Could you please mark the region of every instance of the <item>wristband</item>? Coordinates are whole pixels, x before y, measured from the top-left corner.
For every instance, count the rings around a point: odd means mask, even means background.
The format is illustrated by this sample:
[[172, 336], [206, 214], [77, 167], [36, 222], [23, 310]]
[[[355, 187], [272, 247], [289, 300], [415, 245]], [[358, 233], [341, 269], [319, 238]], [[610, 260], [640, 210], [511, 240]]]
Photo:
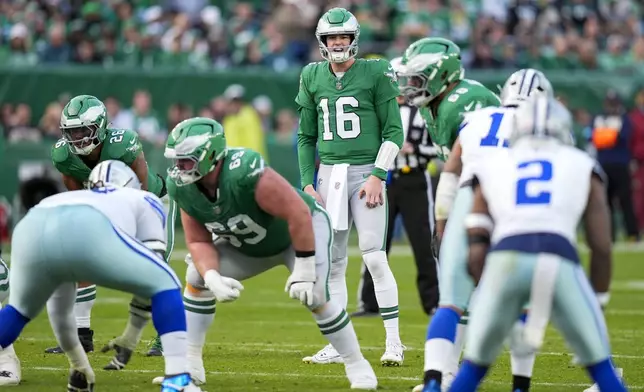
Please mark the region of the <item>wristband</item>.
[[311, 257], [315, 256], [315, 250], [309, 251], [303, 251], [295, 250], [295, 257], [300, 258], [304, 258]]
[[598, 301], [602, 308], [606, 306], [608, 303], [610, 299], [610, 294], [609, 292], [606, 292], [602, 293], [596, 293], [596, 296]]

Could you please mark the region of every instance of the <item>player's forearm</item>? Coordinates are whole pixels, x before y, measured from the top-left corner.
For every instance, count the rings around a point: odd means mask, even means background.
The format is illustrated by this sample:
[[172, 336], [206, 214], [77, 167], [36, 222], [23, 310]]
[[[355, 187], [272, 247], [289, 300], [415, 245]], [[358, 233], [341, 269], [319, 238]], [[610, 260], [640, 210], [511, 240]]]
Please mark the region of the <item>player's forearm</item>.
[[291, 239], [293, 248], [295, 251], [306, 252], [315, 251], [315, 238], [313, 228], [311, 215], [308, 209], [304, 211], [299, 211], [291, 214], [287, 220], [289, 232]]
[[313, 184], [314, 180], [315, 166], [316, 144], [317, 140], [315, 111], [307, 108], [301, 108], [299, 112], [300, 118], [298, 136], [298, 155], [301, 184], [302, 188], [308, 185]]
[[400, 112], [396, 101], [392, 99], [377, 106], [376, 111], [382, 130], [382, 135], [383, 141], [376, 157], [375, 166], [371, 174], [383, 180], [386, 180], [388, 170], [390, 170], [403, 142], [404, 137], [402, 129], [402, 124], [400, 116]]
[[188, 249], [192, 258], [193, 263], [200, 275], [204, 277], [208, 270], [219, 270], [219, 265], [218, 254], [212, 242], [192, 242], [187, 244]]

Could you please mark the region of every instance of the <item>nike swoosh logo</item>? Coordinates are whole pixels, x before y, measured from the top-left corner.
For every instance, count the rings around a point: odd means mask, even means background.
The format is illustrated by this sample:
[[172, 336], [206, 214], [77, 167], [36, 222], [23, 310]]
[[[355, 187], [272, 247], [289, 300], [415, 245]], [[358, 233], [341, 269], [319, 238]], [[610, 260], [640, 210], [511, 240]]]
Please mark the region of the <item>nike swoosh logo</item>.
[[257, 159], [256, 157], [250, 165], [250, 168], [253, 169], [254, 169], [254, 168], [256, 164]]
[[136, 140], [137, 139], [132, 139], [130, 143], [131, 144], [135, 144]]
[[474, 104], [474, 102], [469, 102], [471, 103], [464, 107], [465, 112], [466, 111], [470, 111], [472, 108]]

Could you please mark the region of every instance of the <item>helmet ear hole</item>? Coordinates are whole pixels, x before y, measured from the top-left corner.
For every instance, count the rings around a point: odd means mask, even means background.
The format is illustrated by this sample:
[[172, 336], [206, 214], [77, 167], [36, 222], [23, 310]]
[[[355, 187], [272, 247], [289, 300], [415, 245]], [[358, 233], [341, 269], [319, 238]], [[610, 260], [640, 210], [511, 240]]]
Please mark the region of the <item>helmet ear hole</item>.
[[447, 76], [448, 76], [447, 71], [444, 71], [441, 75], [441, 80], [446, 80]]

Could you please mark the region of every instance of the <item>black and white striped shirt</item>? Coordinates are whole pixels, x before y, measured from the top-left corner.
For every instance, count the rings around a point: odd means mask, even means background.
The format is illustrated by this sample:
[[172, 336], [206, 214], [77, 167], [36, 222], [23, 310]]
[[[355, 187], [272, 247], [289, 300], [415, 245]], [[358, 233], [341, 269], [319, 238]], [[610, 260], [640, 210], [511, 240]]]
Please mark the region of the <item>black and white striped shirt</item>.
[[417, 107], [406, 104], [401, 104], [400, 109], [404, 136], [404, 140], [414, 146], [414, 154], [409, 154], [399, 153], [392, 168], [393, 173], [403, 170], [403, 175], [410, 171], [425, 171], [430, 160], [437, 156], [437, 152], [432, 142], [422, 117], [419, 112]]

